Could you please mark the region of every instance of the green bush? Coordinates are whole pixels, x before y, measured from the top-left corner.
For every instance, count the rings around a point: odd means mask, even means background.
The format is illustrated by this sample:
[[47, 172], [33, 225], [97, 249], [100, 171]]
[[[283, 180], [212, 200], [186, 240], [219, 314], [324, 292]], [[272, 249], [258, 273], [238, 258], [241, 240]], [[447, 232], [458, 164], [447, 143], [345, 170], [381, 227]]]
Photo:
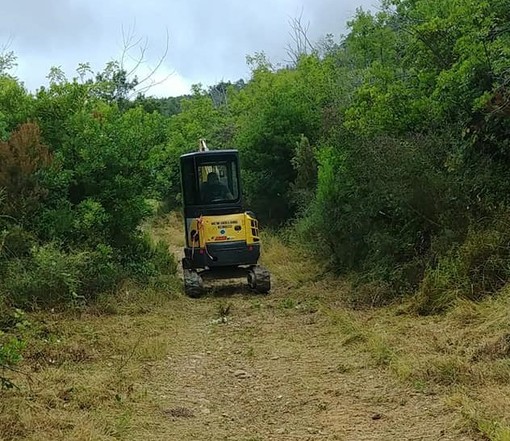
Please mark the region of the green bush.
[[124, 275], [120, 266], [116, 261], [111, 248], [103, 244], [91, 251], [74, 251], [64, 252], [53, 243], [33, 248], [32, 255], [28, 257], [11, 259], [6, 262], [3, 277], [3, 283], [0, 289], [0, 293], [13, 305], [31, 308], [73, 304], [93, 299], [98, 293], [113, 289]]
[[0, 388], [5, 389], [15, 387], [11, 380], [6, 376], [6, 373], [21, 361], [22, 357], [21, 353], [25, 346], [25, 341], [15, 336], [10, 335], [0, 331]]
[[177, 270], [177, 262], [174, 255], [170, 251], [168, 246], [169, 245], [162, 241], [158, 241], [152, 245], [152, 259], [154, 263], [155, 268], [158, 273], [164, 275], [175, 275]]
[[161, 275], [174, 275], [177, 270], [177, 263], [174, 256], [164, 242], [155, 242], [147, 232], [132, 239], [128, 245], [122, 251], [122, 257], [121, 261], [127, 275], [131, 275], [137, 280], [141, 282], [148, 282], [152, 279]]
[[86, 257], [84, 253], [74, 254], [69, 255], [61, 251], [53, 244], [48, 244], [37, 248], [32, 251], [32, 257], [11, 259], [7, 264], [4, 274], [4, 280], [1, 289], [6, 298], [15, 305], [24, 307], [51, 306], [61, 303], [69, 303], [77, 296], [80, 282], [79, 266], [83, 264]]
[[14, 385], [6, 374], [15, 367], [22, 359], [22, 352], [26, 345], [25, 338], [25, 331], [31, 326], [22, 310], [9, 308], [4, 302], [0, 297], [0, 388], [12, 388]]
[[84, 258], [79, 266], [80, 280], [79, 294], [88, 300], [94, 298], [97, 294], [112, 291], [124, 276], [123, 270], [115, 253], [113, 248], [104, 244], [99, 244], [95, 249], [86, 253]]
[[4, 231], [0, 248], [0, 258], [7, 258], [16, 257], [20, 258], [29, 256], [33, 247], [36, 245], [36, 239], [33, 234], [18, 226], [14, 226], [4, 230]]
[[457, 299], [462, 298], [473, 300], [479, 300], [488, 295], [496, 293], [510, 280], [510, 232], [503, 216], [488, 227], [479, 230], [471, 229], [461, 246], [452, 248], [447, 255], [439, 257], [438, 263], [427, 270], [418, 291], [414, 304], [414, 309], [420, 314], [431, 314], [441, 312], [450, 307]]

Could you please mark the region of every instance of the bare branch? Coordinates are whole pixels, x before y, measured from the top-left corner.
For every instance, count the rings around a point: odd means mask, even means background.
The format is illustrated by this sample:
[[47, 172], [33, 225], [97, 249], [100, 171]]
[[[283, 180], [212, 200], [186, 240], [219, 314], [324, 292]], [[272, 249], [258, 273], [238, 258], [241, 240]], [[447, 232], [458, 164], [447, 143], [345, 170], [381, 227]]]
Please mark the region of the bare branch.
[[315, 49], [308, 36], [309, 26], [310, 28], [310, 22], [303, 24], [303, 9], [298, 17], [290, 18], [288, 23], [291, 29], [290, 29], [289, 33], [291, 40], [286, 47], [286, 51], [291, 60], [286, 60], [293, 65], [296, 65], [299, 59], [302, 55], [306, 55], [314, 51]]
[[[155, 86], [163, 83], [174, 73], [173, 71], [163, 78], [156, 81], [154, 78], [158, 71], [162, 66], [168, 55], [170, 38], [168, 29], [166, 29], [166, 35], [165, 46], [163, 52], [158, 58], [154, 67], [148, 65], [149, 40], [147, 36], [143, 37], [136, 36], [135, 28], [136, 22], [127, 28], [122, 27], [122, 51], [119, 63], [119, 70], [123, 71], [127, 80], [132, 79], [131, 83], [135, 85], [127, 96], [128, 99], [132, 98], [139, 94], [143, 94]], [[137, 78], [137, 72], [138, 74], [143, 66], [144, 73], [141, 78]]]
[[148, 48], [148, 40], [146, 36], [144, 43], [142, 44], [141, 45], [142, 39], [138, 40], [139, 47], [138, 48], [140, 53], [138, 57], [135, 57], [129, 56], [130, 60], [135, 62], [134, 66], [127, 74], [128, 77], [134, 74], [140, 66], [146, 62], [145, 58], [145, 54]]
[[16, 63], [17, 58], [14, 51], [10, 50], [11, 45], [13, 40], [12, 36], [9, 36], [8, 40], [0, 47], [0, 75], [5, 74], [10, 70], [17, 66], [17, 61]]
[[136, 21], [134, 21], [132, 26], [128, 30], [126, 35], [126, 33], [123, 25], [122, 28], [122, 38], [123, 42], [122, 53], [120, 64], [121, 69], [124, 69], [125, 58], [133, 48], [138, 47], [143, 39], [142, 37], [136, 39], [136, 35], [135, 31], [136, 25]]
[[[162, 79], [163, 80], [155, 81], [153, 78], [164, 62], [168, 54], [169, 48], [169, 33], [167, 28], [166, 33], [165, 48], [162, 54], [159, 58], [154, 68], [150, 68], [148, 74], [144, 77], [139, 80], [138, 85], [142, 85], [148, 81], [149, 81], [149, 84], [140, 88], [137, 88], [136, 93], [144, 93], [154, 86], [161, 84], [167, 80], [174, 73], [172, 72]], [[144, 55], [146, 48], [145, 47], [142, 52]]]

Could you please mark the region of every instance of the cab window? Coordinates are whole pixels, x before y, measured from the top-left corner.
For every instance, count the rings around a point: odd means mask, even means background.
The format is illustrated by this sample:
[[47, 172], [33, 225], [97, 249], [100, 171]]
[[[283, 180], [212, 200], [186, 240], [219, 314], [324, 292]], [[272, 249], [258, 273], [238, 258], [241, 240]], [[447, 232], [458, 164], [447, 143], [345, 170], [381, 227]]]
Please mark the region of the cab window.
[[235, 161], [216, 161], [198, 164], [199, 197], [201, 204], [206, 204], [225, 203], [231, 201], [235, 201], [239, 199], [239, 188], [237, 168]]

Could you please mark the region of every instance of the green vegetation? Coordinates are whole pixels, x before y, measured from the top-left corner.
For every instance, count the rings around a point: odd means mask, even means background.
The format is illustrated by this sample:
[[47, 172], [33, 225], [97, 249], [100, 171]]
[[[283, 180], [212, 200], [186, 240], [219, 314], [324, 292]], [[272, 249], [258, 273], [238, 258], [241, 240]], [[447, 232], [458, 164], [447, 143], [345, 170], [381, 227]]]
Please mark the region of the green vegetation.
[[[253, 71], [250, 81], [241, 88], [225, 87], [222, 101], [198, 87], [171, 124], [170, 158], [186, 151], [198, 136], [207, 136], [215, 147], [237, 145], [243, 153], [246, 202], [266, 224], [280, 225], [292, 220], [299, 240], [317, 252], [335, 272], [353, 274], [360, 293], [352, 302], [379, 303], [417, 292], [418, 312], [438, 312], [459, 296], [474, 298], [499, 291], [507, 276], [506, 220], [509, 212], [507, 160], [509, 120], [509, 17], [506, 2], [438, 2], [404, 1], [384, 2], [378, 14], [359, 11], [349, 24], [350, 33], [339, 43], [328, 37], [312, 55], [302, 55], [293, 66], [275, 69], [262, 53], [248, 58]], [[178, 184], [175, 158], [171, 173], [166, 174], [175, 194]]]
[[[85, 64], [78, 66], [76, 78], [68, 79], [58, 68], [51, 69], [49, 85], [30, 94], [10, 72], [16, 61], [13, 53], [0, 55], [0, 386], [13, 387], [8, 375], [21, 362], [29, 328], [22, 311], [46, 309], [82, 311], [84, 305], [115, 313], [119, 307], [113, 300], [126, 282], [137, 294], [176, 291], [176, 261], [168, 248], [169, 238], [182, 234], [175, 225], [160, 236], [142, 227], [155, 211], [153, 200], [166, 211], [180, 207], [179, 155], [195, 149], [199, 138], [206, 138], [211, 148], [237, 147], [241, 152], [246, 206], [255, 211], [262, 224], [280, 232], [265, 238], [270, 252], [264, 255], [285, 295], [276, 304], [289, 315], [296, 310], [316, 310], [315, 303], [302, 306], [291, 294], [305, 285], [317, 293], [312, 303], [329, 290], [355, 308], [399, 303], [399, 312], [423, 315], [460, 311], [468, 305], [475, 316], [497, 293], [496, 303], [508, 309], [507, 295], [510, 266], [510, 10], [507, 0], [383, 0], [377, 12], [357, 11], [341, 40], [327, 35], [311, 52], [297, 53], [291, 66], [274, 66], [262, 52], [247, 57], [252, 72], [248, 82], [223, 83], [207, 88], [196, 85], [189, 96], [172, 98], [132, 97], [138, 83], [114, 62], [96, 74]], [[501, 350], [496, 360], [477, 361], [467, 351], [434, 355], [418, 354], [416, 360], [404, 357], [390, 325], [375, 335], [344, 311], [330, 319], [344, 333], [344, 344], [363, 344], [378, 366], [389, 368], [419, 389], [433, 384], [471, 386], [489, 362], [491, 370], [487, 383], [508, 379], [508, 352]], [[490, 411], [469, 405], [471, 398], [462, 393], [451, 401], [490, 439], [508, 439], [508, 428], [492, 421]], [[510, 329], [498, 318], [497, 333], [503, 345]], [[456, 336], [469, 338], [465, 325], [456, 327]], [[477, 315], [478, 335], [486, 331]]]
[[[19, 81], [5, 73], [0, 78], [0, 302], [1, 308], [79, 307], [100, 294], [114, 290], [120, 281], [130, 278], [142, 283], [149, 283], [176, 273], [175, 259], [165, 245], [155, 243], [139, 229], [141, 224], [152, 212], [148, 200], [157, 196], [154, 162], [167, 139], [167, 118], [157, 112], [149, 113], [141, 106], [127, 105], [125, 94], [136, 82], [129, 82], [115, 64], [110, 64], [105, 71], [89, 79], [84, 79], [86, 65], [79, 68], [80, 77], [69, 81], [55, 68], [50, 74], [50, 86], [41, 88], [34, 94], [28, 93]], [[19, 358], [20, 340], [10, 331], [0, 343], [0, 368], [12, 368]]]
[[[134, 277], [142, 281], [160, 275], [161, 248], [151, 243], [139, 228], [141, 223], [152, 211], [147, 201], [156, 195], [152, 163], [166, 139], [166, 119], [158, 113], [147, 113], [140, 107], [123, 110], [108, 87], [108, 80], [81, 81], [60, 79], [47, 89], [41, 88], [34, 96], [27, 93], [14, 78], [4, 76], [0, 90], [0, 105], [6, 115], [4, 140], [0, 142], [1, 233], [0, 270], [3, 281], [0, 294], [9, 304], [23, 307], [44, 305], [53, 306], [81, 299], [87, 299], [114, 287], [122, 277]], [[175, 271], [175, 264], [170, 264], [168, 271]], [[105, 90], [109, 90], [108, 99], [104, 98]]]
[[[429, 316], [404, 315], [400, 305], [360, 310], [347, 309], [342, 301], [349, 284], [334, 277], [317, 277], [321, 266], [267, 231], [264, 238], [264, 261], [279, 282], [270, 296], [254, 296], [238, 291], [238, 285], [232, 281], [234, 295], [225, 296], [224, 291], [201, 300], [192, 300], [180, 295], [168, 296], [166, 289], [126, 283], [86, 307], [52, 311], [2, 313], [1, 328], [10, 330], [0, 336], [1, 344], [9, 342], [10, 355], [23, 350], [23, 360], [17, 355], [8, 362], [20, 363], [8, 375], [15, 387], [0, 392], [0, 438], [5, 441], [174, 439], [197, 440], [205, 432], [210, 440], [251, 439], [239, 433], [239, 427], [247, 427], [262, 440], [279, 436], [282, 425], [298, 439], [310, 439], [310, 428], [320, 427], [319, 439], [357, 439], [365, 434], [374, 439], [481, 439], [507, 441], [510, 428], [510, 331], [508, 325], [510, 291], [480, 301], [462, 300], [444, 314]], [[165, 238], [173, 249], [182, 247], [182, 222], [173, 212], [144, 226], [154, 237]]]
[[226, 86], [222, 100], [199, 86], [172, 119], [170, 142], [168, 178], [177, 190], [176, 157], [194, 143], [198, 135], [208, 137], [214, 147], [237, 146], [242, 153], [246, 202], [267, 226], [291, 225], [289, 234], [326, 263], [336, 274], [349, 274], [354, 282], [352, 304], [380, 304], [417, 294], [415, 311], [426, 314], [442, 311], [459, 297], [475, 299], [498, 291], [508, 280], [508, 252], [507, 222], [510, 212], [508, 164], [510, 32], [507, 2], [398, 0], [383, 2], [377, 14], [359, 10], [349, 24], [349, 33], [337, 43], [331, 36], [324, 39], [311, 54], [301, 54], [292, 66], [274, 67], [262, 52], [247, 58], [252, 70], [251, 80], [241, 87]]

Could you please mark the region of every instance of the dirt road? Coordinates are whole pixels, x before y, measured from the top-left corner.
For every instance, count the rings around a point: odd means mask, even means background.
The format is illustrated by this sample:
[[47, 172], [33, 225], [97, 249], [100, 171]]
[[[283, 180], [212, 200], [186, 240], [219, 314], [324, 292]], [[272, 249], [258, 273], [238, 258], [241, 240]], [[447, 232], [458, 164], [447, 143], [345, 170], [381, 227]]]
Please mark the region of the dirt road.
[[[439, 396], [421, 393], [398, 384], [390, 374], [375, 366], [367, 355], [350, 345], [332, 328], [330, 318], [311, 303], [290, 301], [276, 292], [271, 296], [262, 298], [249, 294], [209, 298], [186, 303], [186, 320], [173, 327], [169, 335], [172, 341], [166, 359], [151, 365], [151, 375], [147, 385], [148, 394], [153, 397], [160, 410], [160, 422], [145, 428], [146, 439], [163, 440], [439, 440], [469, 440], [455, 429], [455, 416], [446, 407]], [[132, 438], [141, 440], [142, 432]]]
[[[151, 439], [208, 440], [389, 440], [469, 440], [456, 426], [457, 417], [445, 404], [442, 396], [427, 391], [403, 386], [392, 374], [381, 368], [363, 348], [356, 345], [356, 336], [337, 323], [344, 320], [344, 307], [339, 300], [338, 286], [332, 286], [330, 293], [322, 292], [320, 284], [298, 279], [308, 271], [319, 271], [295, 256], [287, 255], [288, 250], [272, 246], [271, 255], [265, 259], [274, 274], [274, 287], [270, 296], [259, 296], [248, 291], [241, 285], [230, 285], [200, 300], [180, 300], [187, 306], [180, 306], [179, 311], [186, 310], [186, 319], [178, 318], [179, 325], [173, 327], [172, 345], [165, 360], [152, 368], [153, 377], [149, 385], [150, 394], [156, 397], [163, 416], [159, 424], [151, 429]], [[166, 228], [168, 241], [179, 258], [181, 243], [175, 241], [179, 224], [170, 222]]]

